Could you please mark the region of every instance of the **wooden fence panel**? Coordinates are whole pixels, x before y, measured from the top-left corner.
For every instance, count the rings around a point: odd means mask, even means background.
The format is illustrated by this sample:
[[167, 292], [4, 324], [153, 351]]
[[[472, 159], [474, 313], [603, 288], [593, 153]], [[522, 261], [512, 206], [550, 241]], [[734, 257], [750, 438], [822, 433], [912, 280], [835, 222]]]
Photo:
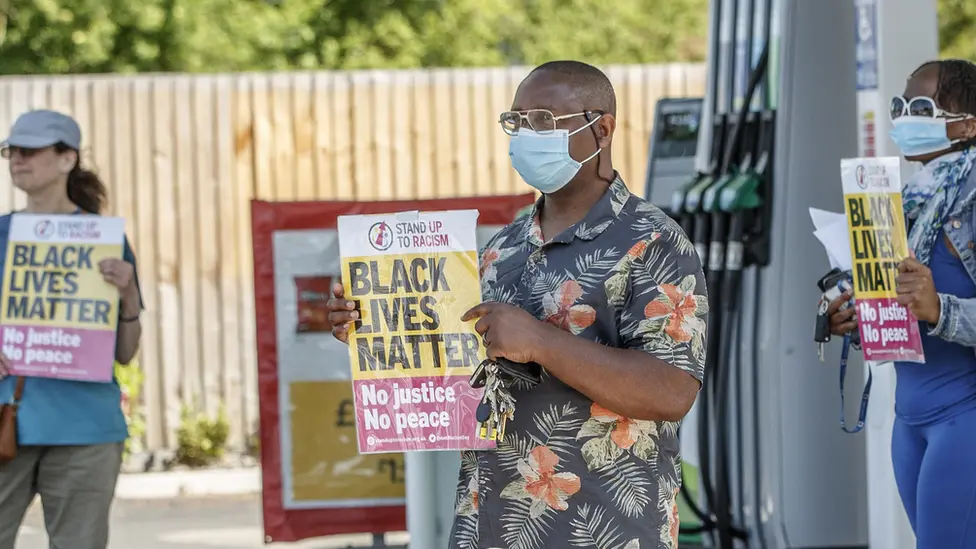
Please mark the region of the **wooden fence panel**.
[[[182, 406], [198, 406], [212, 414], [223, 405], [231, 422], [231, 446], [241, 448], [257, 426], [257, 387], [249, 201], [253, 198], [277, 200], [342, 199], [406, 199], [525, 192], [507, 158], [508, 140], [497, 124], [498, 113], [509, 108], [517, 86], [529, 71], [526, 67], [480, 69], [288, 73], [190, 76], [182, 75], [31, 77], [0, 78], [0, 128], [6, 131], [18, 115], [31, 108], [52, 108], [72, 114], [84, 130], [83, 160], [101, 174], [109, 189], [109, 213], [127, 218], [129, 238], [137, 254], [146, 310], [140, 360], [146, 374], [143, 400], [149, 448], [173, 448]], [[618, 124], [614, 147], [614, 164], [634, 191], [643, 192], [649, 135], [658, 98], [702, 95], [706, 79], [703, 65], [673, 64], [658, 66], [616, 66], [606, 68], [618, 97]], [[22, 207], [26, 197], [13, 189], [7, 169], [0, 170], [0, 212]]]

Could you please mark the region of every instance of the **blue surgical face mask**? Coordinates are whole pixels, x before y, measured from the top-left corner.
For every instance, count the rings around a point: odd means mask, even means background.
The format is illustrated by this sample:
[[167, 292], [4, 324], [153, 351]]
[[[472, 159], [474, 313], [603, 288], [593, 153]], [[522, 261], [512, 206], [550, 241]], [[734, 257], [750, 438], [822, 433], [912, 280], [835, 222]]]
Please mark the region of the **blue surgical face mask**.
[[571, 133], [563, 128], [542, 134], [526, 128], [520, 128], [517, 134], [511, 137], [509, 155], [513, 167], [527, 184], [545, 194], [551, 194], [565, 187], [579, 171], [584, 163], [594, 158], [600, 153], [601, 148], [581, 162], [574, 160], [569, 153], [569, 138], [579, 132], [588, 128], [600, 118], [598, 117], [589, 123]]
[[924, 155], [942, 151], [949, 149], [953, 143], [947, 135], [947, 118], [934, 118], [922, 116], [910, 116], [906, 115], [893, 120], [893, 126], [889, 135], [904, 156], [911, 157]]

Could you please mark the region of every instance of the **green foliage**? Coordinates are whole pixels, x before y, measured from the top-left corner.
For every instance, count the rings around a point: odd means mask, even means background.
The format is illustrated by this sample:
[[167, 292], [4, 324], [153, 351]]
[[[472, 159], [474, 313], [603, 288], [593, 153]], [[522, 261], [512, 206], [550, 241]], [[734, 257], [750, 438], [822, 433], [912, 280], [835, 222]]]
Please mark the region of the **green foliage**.
[[114, 372], [122, 392], [122, 400], [121, 404], [129, 432], [129, 437], [125, 443], [125, 456], [140, 452], [143, 448], [143, 439], [146, 429], [145, 419], [141, 404], [141, 398], [144, 379], [144, 373], [140, 367], [137, 360], [133, 360], [130, 364], [125, 366], [115, 362]]
[[204, 467], [215, 463], [223, 457], [226, 447], [230, 426], [224, 407], [221, 405], [216, 418], [210, 418], [205, 412], [195, 411], [185, 405], [181, 411], [181, 424], [177, 433], [177, 441], [176, 462], [191, 467]]
[[972, 0], [938, 0], [938, 13], [940, 25], [940, 49], [943, 57], [960, 58], [976, 61], [976, 18], [976, 3]]
[[395, 68], [443, 66], [491, 66], [541, 62], [554, 58], [581, 58], [595, 63], [656, 62], [668, 60], [700, 60], [704, 58], [707, 0], [438, 0], [143, 0], [132, 2], [125, 0], [0, 0], [0, 11], [9, 13], [1, 55], [0, 74], [78, 73], [175, 71], [196, 72], [322, 68], [329, 69]]
[[[0, 36], [1, 74], [179, 72], [213, 72], [292, 69], [340, 69], [531, 65], [557, 58], [575, 58], [599, 64], [703, 60], [706, 54], [707, 0], [138, 0], [0, 0]], [[976, 3], [971, 0], [938, 0], [942, 55], [976, 59]]]
[[[140, 0], [136, 3], [125, 0], [0, 0], [0, 36], [1, 74], [120, 73], [167, 71], [200, 72], [294, 69], [339, 69], [530, 65], [557, 58], [576, 58], [599, 64], [703, 60], [706, 54], [707, 0]], [[969, 0], [938, 0], [942, 55], [976, 59], [976, 2]]]

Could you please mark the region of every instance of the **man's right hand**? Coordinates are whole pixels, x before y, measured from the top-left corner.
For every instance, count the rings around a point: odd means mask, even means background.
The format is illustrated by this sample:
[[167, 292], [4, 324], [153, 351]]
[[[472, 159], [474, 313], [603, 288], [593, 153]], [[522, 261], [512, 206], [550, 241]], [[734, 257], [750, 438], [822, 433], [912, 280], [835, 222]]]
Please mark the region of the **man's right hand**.
[[333, 298], [328, 301], [327, 308], [329, 311], [329, 320], [333, 327], [332, 332], [333, 336], [344, 343], [348, 343], [349, 328], [349, 324], [359, 319], [359, 313], [354, 302], [345, 299], [343, 286], [339, 283], [335, 283], [332, 288]]
[[856, 307], [852, 306], [844, 310], [840, 310], [842, 306], [850, 300], [851, 296], [850, 292], [846, 292], [841, 295], [830, 302], [827, 309], [827, 314], [830, 321], [830, 331], [833, 335], [842, 336], [853, 331], [857, 330]]

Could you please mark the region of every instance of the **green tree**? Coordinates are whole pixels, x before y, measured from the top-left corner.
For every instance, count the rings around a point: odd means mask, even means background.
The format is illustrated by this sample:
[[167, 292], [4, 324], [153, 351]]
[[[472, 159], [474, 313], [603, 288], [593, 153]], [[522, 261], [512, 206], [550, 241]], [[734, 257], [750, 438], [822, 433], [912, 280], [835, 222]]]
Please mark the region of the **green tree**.
[[0, 0], [0, 6], [9, 15], [1, 53], [5, 61], [0, 67], [2, 74], [180, 71], [193, 72], [327, 68], [333, 69], [488, 66], [539, 62], [556, 57], [579, 57], [598, 63], [654, 62], [672, 59], [700, 60], [704, 57], [706, 0], [435, 0], [139, 0]]
[[[577, 58], [600, 64], [704, 60], [706, 53], [707, 0], [98, 0], [0, 0], [0, 36], [1, 74], [118, 73], [167, 71], [198, 72], [295, 69], [338, 69], [491, 66], [538, 63], [555, 58]], [[972, 0], [939, 0], [942, 55], [974, 59], [976, 55], [976, 3]]]
[[961, 58], [976, 61], [976, 3], [972, 0], [939, 0], [938, 9], [940, 32], [940, 49], [943, 57]]

